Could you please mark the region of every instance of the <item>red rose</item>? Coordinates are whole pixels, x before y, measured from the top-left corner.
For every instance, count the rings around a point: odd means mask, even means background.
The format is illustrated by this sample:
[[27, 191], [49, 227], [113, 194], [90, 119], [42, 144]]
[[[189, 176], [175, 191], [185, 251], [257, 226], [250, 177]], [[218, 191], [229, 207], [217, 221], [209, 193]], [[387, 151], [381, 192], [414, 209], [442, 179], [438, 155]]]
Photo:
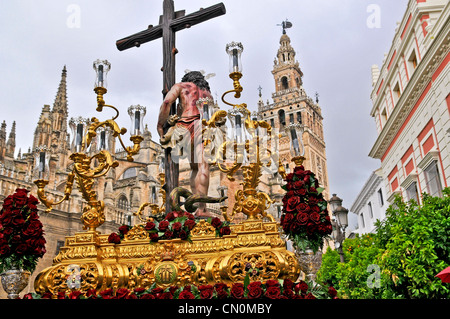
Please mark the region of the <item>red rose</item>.
[[80, 297], [82, 294], [82, 292], [80, 291], [73, 291], [69, 294], [68, 299], [80, 299]]
[[28, 246], [24, 243], [22, 243], [18, 245], [15, 249], [15, 253], [20, 254], [18, 255], [22, 255], [26, 253], [28, 249]]
[[171, 212], [167, 214], [165, 219], [170, 222], [171, 221], [172, 221], [176, 218], [174, 212]]
[[294, 192], [295, 194], [299, 196], [303, 196], [306, 195], [306, 189], [302, 188], [298, 190], [296, 190]]
[[267, 288], [268, 287], [280, 287], [280, 282], [279, 284], [278, 280], [267, 280], [265, 284]]
[[279, 299], [281, 292], [279, 287], [271, 286], [273, 287], [268, 287], [264, 295], [266, 297], [270, 299]]
[[165, 238], [167, 239], [171, 239], [173, 236], [173, 232], [170, 230], [166, 230], [164, 234]]
[[25, 230], [23, 231], [23, 235], [31, 237], [36, 237], [42, 235], [43, 231], [42, 227], [42, 223], [38, 220], [32, 220]]
[[104, 299], [112, 299], [113, 293], [113, 289], [111, 288], [109, 289], [107, 289], [99, 292], [100, 296]]
[[10, 250], [10, 246], [9, 246], [7, 241], [5, 240], [1, 240], [0, 243], [0, 255], [5, 255], [9, 254]]
[[283, 295], [287, 297], [289, 299], [293, 299], [295, 295], [295, 292], [291, 289], [287, 289], [286, 287], [283, 291]]
[[330, 286], [328, 289], [328, 293], [332, 299], [333, 298], [336, 297], [337, 293], [336, 289], [334, 287]]
[[149, 236], [152, 242], [157, 242], [158, 240], [158, 233], [150, 233]]
[[308, 293], [305, 297], [305, 299], [316, 299], [316, 298], [312, 293]]
[[222, 221], [218, 218], [216, 217], [212, 219], [211, 224], [214, 228], [218, 228], [222, 225]]
[[296, 284], [294, 288], [296, 292], [302, 291], [300, 292], [305, 293], [308, 289], [308, 285], [305, 281], [301, 280], [300, 282]]
[[290, 183], [293, 179], [294, 174], [292, 173], [290, 173], [286, 175], [286, 180], [288, 183], [289, 185], [289, 181]]
[[287, 202], [286, 209], [287, 212], [291, 212], [295, 210], [296, 206], [300, 203], [300, 199], [297, 196], [289, 198]]
[[304, 186], [304, 182], [302, 181], [297, 181], [293, 183], [294, 189], [298, 189], [296, 190], [303, 188]]
[[119, 288], [116, 292], [116, 297], [119, 299], [123, 299], [131, 292], [126, 288]]
[[222, 236], [226, 235], [230, 235], [231, 231], [230, 227], [228, 226], [224, 226], [226, 227], [222, 227], [219, 232], [220, 235]]
[[308, 214], [304, 213], [300, 213], [298, 214], [297, 215], [296, 220], [299, 224], [300, 225], [306, 225], [309, 218]]
[[175, 222], [174, 224], [173, 222], [172, 228], [174, 231], [178, 231], [181, 230], [182, 226], [183, 225], [179, 222]]
[[320, 222], [320, 215], [316, 212], [314, 212], [309, 215], [311, 216], [309, 216], [312, 221], [317, 224]]
[[97, 297], [97, 292], [96, 290], [91, 288], [91, 289], [88, 290], [85, 295], [86, 297], [92, 299], [96, 299]]
[[173, 299], [173, 295], [169, 292], [164, 292], [161, 294], [160, 295], [158, 299]]
[[157, 287], [153, 289], [151, 293], [156, 297], [157, 300], [164, 291], [162, 288], [158, 287]]
[[317, 193], [317, 189], [314, 187], [310, 187], [309, 190], [310, 193]]
[[148, 231], [150, 231], [156, 228], [156, 224], [153, 222], [147, 222], [145, 228]]
[[251, 299], [256, 299], [261, 297], [263, 293], [263, 290], [261, 286], [261, 282], [252, 282], [247, 286], [248, 292], [248, 298]]
[[57, 295], [57, 299], [64, 299], [66, 298], [65, 291], [59, 291]]
[[142, 299], [155, 299], [155, 296], [151, 294], [144, 294], [139, 298]]
[[302, 212], [306, 212], [309, 211], [310, 207], [306, 204], [304, 203], [300, 203], [300, 204], [296, 206], [296, 210], [300, 213]]
[[183, 240], [187, 240], [188, 238], [188, 234], [185, 230], [181, 230], [179, 234], [180, 239]]
[[195, 220], [195, 218], [193, 214], [187, 212], [183, 215], [186, 216], [187, 216], [189, 220]]
[[158, 227], [159, 229], [159, 231], [163, 232], [167, 230], [169, 226], [169, 221], [165, 220], [164, 220], [160, 222]]
[[125, 297], [125, 299], [140, 299], [133, 293], [130, 294]]
[[195, 220], [191, 219], [189, 219], [184, 222], [184, 226], [188, 228], [190, 230], [192, 230], [196, 224]]
[[116, 233], [111, 233], [108, 238], [108, 241], [109, 243], [120, 244], [121, 240], [120, 236]]
[[200, 285], [198, 288], [198, 289], [200, 293], [200, 298], [203, 299], [211, 299], [213, 295], [213, 286], [211, 285]]
[[129, 229], [130, 228], [126, 225], [123, 225], [119, 227], [119, 232], [123, 234], [124, 235], [128, 233]]
[[294, 283], [293, 281], [289, 279], [285, 279], [283, 282], [283, 289], [293, 289], [294, 287]]
[[244, 285], [241, 283], [234, 283], [231, 288], [230, 292], [230, 296], [235, 299], [243, 299], [244, 295]]
[[184, 290], [179, 294], [178, 299], [195, 299], [195, 297], [190, 291]]

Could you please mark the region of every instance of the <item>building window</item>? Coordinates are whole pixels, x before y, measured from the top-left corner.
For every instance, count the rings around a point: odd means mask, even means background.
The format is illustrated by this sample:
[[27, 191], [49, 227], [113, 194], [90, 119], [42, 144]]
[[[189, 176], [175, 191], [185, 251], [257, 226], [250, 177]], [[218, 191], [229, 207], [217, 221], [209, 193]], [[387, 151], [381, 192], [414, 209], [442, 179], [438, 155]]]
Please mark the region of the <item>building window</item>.
[[380, 206], [381, 208], [384, 204], [384, 202], [383, 195], [381, 187], [378, 191], [378, 195]]
[[128, 201], [125, 195], [123, 195], [119, 198], [118, 203], [118, 208], [121, 209], [125, 209], [123, 210], [127, 209], [128, 205]]
[[65, 243], [65, 241], [58, 240], [56, 246], [56, 251], [55, 255], [58, 255], [60, 251], [61, 247], [63, 247]]
[[301, 125], [302, 123], [302, 116], [301, 112], [297, 112], [297, 120]]
[[396, 104], [400, 98], [401, 94], [400, 89], [398, 81], [394, 87], [393, 91], [393, 95], [394, 103]]
[[123, 174], [121, 179], [125, 179], [135, 177], [137, 176], [137, 171], [135, 167], [131, 167], [133, 168], [128, 168]]
[[418, 64], [416, 54], [414, 49], [408, 59], [408, 68], [409, 74], [412, 74], [415, 69], [416, 69], [417, 65]]
[[418, 193], [417, 186], [416, 182], [413, 182], [406, 190], [407, 197], [408, 201], [411, 200], [413, 200], [417, 202], [415, 203], [419, 203], [419, 198]]
[[273, 118], [270, 119], [270, 124], [273, 129], [275, 127], [275, 123]]
[[283, 128], [286, 124], [285, 118], [285, 114], [284, 110], [279, 110], [278, 113], [280, 125], [280, 128]]
[[437, 165], [437, 161], [433, 161], [424, 171], [425, 175], [425, 179], [428, 193], [432, 196], [437, 196], [442, 197], [442, 188], [439, 176], [439, 173]]
[[293, 124], [294, 124], [294, 114], [290, 113], [292, 114], [289, 114], [290, 123]]
[[372, 220], [373, 218], [373, 210], [371, 202], [369, 202], [368, 205], [369, 215]]
[[288, 80], [287, 77], [283, 76], [285, 77], [282, 77], [281, 82], [282, 86], [282, 90], [285, 90], [289, 88]]
[[360, 217], [361, 224], [361, 228], [365, 228], [364, 215], [365, 214], [361, 214]]

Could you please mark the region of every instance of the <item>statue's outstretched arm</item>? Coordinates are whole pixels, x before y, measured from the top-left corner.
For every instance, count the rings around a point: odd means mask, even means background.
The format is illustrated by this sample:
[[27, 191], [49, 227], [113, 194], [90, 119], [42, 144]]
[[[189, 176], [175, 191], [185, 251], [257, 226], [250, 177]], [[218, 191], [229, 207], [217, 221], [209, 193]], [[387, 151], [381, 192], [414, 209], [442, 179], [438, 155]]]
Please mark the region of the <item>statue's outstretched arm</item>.
[[164, 134], [163, 128], [170, 114], [170, 109], [172, 104], [175, 103], [181, 92], [182, 88], [180, 84], [175, 84], [167, 94], [160, 108], [160, 110], [157, 127], [158, 134], [159, 134], [161, 138]]

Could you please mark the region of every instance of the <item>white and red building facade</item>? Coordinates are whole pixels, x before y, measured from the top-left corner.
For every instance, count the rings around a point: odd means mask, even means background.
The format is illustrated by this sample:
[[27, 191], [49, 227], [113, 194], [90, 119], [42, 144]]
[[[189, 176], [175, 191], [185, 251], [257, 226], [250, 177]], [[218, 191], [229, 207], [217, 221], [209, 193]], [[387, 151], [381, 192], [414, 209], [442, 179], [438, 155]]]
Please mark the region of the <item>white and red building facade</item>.
[[388, 201], [392, 203], [395, 194], [401, 194], [404, 200], [413, 199], [420, 203], [422, 202], [421, 193], [426, 193], [436, 196], [442, 196], [442, 189], [449, 186], [450, 168], [450, 21], [450, 2], [446, 0], [410, 0], [405, 14], [396, 31], [392, 45], [380, 70], [375, 65], [372, 69], [373, 89], [371, 96], [373, 107], [370, 114], [375, 119], [378, 136], [368, 156], [381, 160], [381, 167]]

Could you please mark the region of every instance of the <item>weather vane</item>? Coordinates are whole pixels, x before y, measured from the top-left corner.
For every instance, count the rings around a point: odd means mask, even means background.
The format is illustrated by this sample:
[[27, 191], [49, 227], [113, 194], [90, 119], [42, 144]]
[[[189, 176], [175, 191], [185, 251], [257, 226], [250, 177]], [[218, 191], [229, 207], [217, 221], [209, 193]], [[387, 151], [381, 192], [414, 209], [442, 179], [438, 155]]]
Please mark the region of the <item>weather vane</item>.
[[290, 28], [292, 27], [292, 23], [290, 22], [286, 19], [286, 20], [281, 23], [282, 24], [277, 24], [277, 26], [282, 26], [283, 30], [283, 34], [286, 34], [286, 29]]

